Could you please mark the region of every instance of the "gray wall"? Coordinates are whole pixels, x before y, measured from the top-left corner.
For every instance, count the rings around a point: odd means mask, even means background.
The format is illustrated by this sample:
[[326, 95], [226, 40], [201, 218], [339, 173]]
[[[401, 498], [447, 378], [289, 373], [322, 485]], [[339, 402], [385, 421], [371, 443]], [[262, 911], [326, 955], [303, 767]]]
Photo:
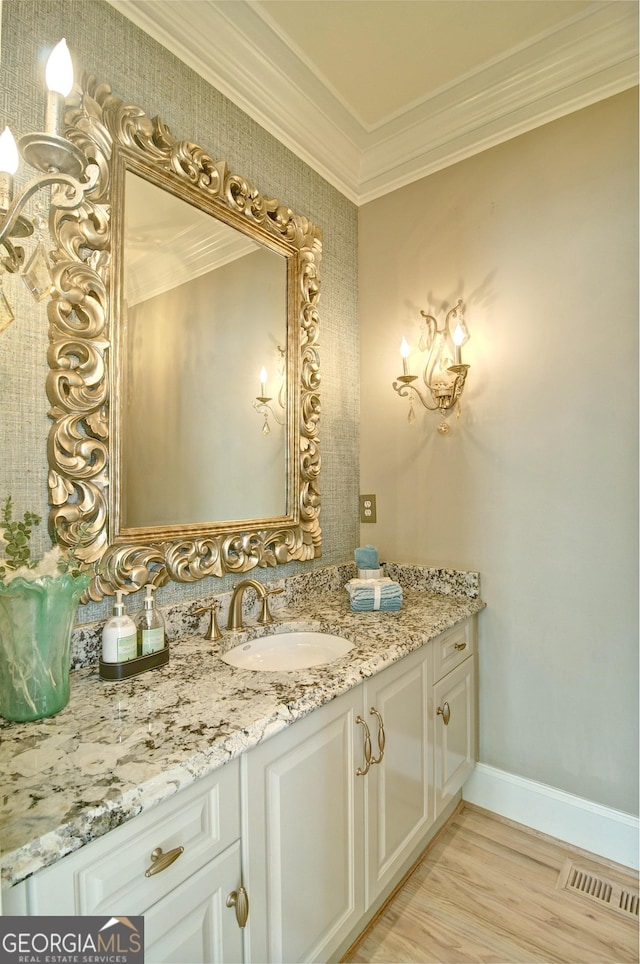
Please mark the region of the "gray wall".
[[[141, 107], [151, 116], [159, 115], [177, 137], [187, 138], [203, 146], [213, 157], [226, 160], [232, 170], [252, 180], [262, 193], [276, 198], [323, 228], [320, 354], [322, 415], [320, 424], [323, 557], [312, 563], [256, 571], [258, 578], [286, 575], [300, 570], [350, 560], [358, 538], [358, 352], [356, 259], [357, 245], [357, 208], [230, 102], [102, 0], [33, 0], [3, 4], [0, 123], [10, 125], [15, 136], [42, 128], [44, 111], [43, 67], [51, 47], [64, 35], [77, 63], [112, 86], [114, 93]], [[4, 290], [18, 317], [0, 338], [0, 500], [10, 493], [20, 514], [26, 507], [47, 517], [46, 444], [49, 425], [45, 392], [47, 333], [46, 309], [36, 305], [18, 278], [4, 276]], [[158, 593], [159, 604], [207, 595], [225, 588], [234, 581], [231, 577], [184, 586], [172, 584]], [[79, 622], [102, 618], [110, 608], [105, 602], [80, 608]], [[48, 547], [45, 525], [41, 527], [40, 549]], [[17, 178], [25, 181], [28, 171], [22, 170]]]
[[[631, 90], [519, 137], [360, 208], [360, 303], [362, 350], [361, 487], [378, 495], [377, 525], [362, 526], [362, 538], [372, 538], [387, 559], [480, 570], [486, 609], [480, 619], [480, 742], [482, 763], [633, 814], [638, 811], [638, 90]], [[441, 312], [462, 297], [471, 338], [461, 354], [470, 368], [460, 419], [451, 418], [451, 435], [436, 434], [437, 416], [416, 405], [416, 425], [407, 424], [408, 401], [395, 395], [390, 384], [402, 371], [399, 347], [403, 333], [413, 345], [412, 372], [417, 373], [420, 309]]]

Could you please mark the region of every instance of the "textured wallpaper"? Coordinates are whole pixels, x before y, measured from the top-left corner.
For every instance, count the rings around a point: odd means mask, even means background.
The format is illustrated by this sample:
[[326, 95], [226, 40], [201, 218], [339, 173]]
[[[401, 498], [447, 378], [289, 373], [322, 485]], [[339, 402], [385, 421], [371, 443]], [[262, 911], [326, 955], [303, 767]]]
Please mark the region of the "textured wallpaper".
[[[322, 417], [320, 423], [323, 556], [314, 562], [252, 572], [259, 578], [270, 578], [350, 560], [358, 538], [359, 344], [357, 322], [357, 210], [354, 205], [222, 95], [102, 0], [9, 0], [2, 8], [2, 54], [0, 68], [0, 128], [8, 124], [16, 135], [42, 128], [44, 113], [43, 65], [53, 44], [64, 35], [78, 65], [111, 85], [115, 94], [163, 120], [177, 137], [185, 137], [203, 146], [213, 158], [226, 159], [231, 169], [253, 181], [262, 193], [274, 197], [323, 228], [320, 349]], [[48, 340], [46, 308], [35, 303], [19, 278], [2, 274], [0, 280], [17, 318], [0, 336], [0, 499], [11, 493], [19, 513], [28, 508], [47, 516], [47, 440], [50, 423], [45, 388]], [[170, 583], [157, 594], [160, 606], [229, 589], [238, 576], [186, 585]], [[111, 610], [109, 601], [80, 607], [79, 622], [101, 619]], [[39, 552], [49, 545], [44, 522], [39, 537]], [[21, 169], [15, 182], [26, 181], [30, 171]], [[132, 611], [142, 603], [130, 601]]]

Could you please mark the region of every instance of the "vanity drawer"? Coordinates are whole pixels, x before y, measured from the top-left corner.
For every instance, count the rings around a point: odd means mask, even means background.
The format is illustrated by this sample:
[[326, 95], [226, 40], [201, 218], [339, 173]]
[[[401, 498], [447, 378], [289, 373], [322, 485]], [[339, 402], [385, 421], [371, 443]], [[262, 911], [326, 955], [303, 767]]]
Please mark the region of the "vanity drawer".
[[[141, 914], [223, 851], [240, 836], [239, 765], [233, 760], [219, 770], [150, 811], [117, 828], [29, 880], [29, 914], [64, 914], [130, 916]], [[185, 850], [166, 868], [147, 877], [145, 872], [153, 866], [152, 853], [159, 847], [164, 854], [181, 846]]]
[[469, 618], [448, 630], [435, 639], [433, 643], [434, 673], [434, 682], [437, 682], [475, 651], [476, 644], [475, 637], [475, 618]]

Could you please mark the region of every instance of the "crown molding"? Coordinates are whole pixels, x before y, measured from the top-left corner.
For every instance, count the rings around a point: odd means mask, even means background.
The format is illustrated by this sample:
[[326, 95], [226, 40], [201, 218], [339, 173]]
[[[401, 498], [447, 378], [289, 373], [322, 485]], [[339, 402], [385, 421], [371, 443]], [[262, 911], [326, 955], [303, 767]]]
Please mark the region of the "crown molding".
[[524, 44], [378, 125], [365, 127], [258, 10], [250, 0], [213, 0], [197, 4], [184, 0], [108, 0], [117, 9], [182, 60], [356, 204], [362, 204], [524, 132], [638, 84], [638, 9], [636, 4], [596, 2], [582, 14]]
[[626, 4], [595, 4], [586, 15], [485, 66], [479, 71], [436, 93], [426, 101], [373, 131], [363, 154], [359, 187], [359, 203], [363, 203], [528, 131], [634, 86], [638, 83], [637, 7]]
[[110, 4], [185, 63], [351, 200], [357, 203], [360, 160], [366, 137], [359, 143], [360, 126], [326, 89], [309, 68], [264, 21], [247, 0], [234, 0], [228, 3], [211, 0], [194, 4], [186, 0], [172, 0], [168, 3], [156, 0], [107, 0]]

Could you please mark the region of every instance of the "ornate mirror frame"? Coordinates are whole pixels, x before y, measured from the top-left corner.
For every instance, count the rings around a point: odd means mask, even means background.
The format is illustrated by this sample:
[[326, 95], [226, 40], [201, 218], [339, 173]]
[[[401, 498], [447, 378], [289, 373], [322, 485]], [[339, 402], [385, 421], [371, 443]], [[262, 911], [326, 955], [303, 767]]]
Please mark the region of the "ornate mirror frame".
[[[97, 566], [85, 598], [97, 601], [121, 588], [133, 592], [149, 582], [158, 587], [170, 580], [187, 582], [320, 556], [319, 417], [318, 299], [320, 286], [321, 230], [277, 201], [264, 196], [246, 179], [229, 171], [224, 161], [215, 161], [198, 145], [176, 138], [158, 118], [150, 119], [142, 109], [114, 97], [109, 86], [86, 75], [67, 101], [66, 135], [100, 172], [80, 207], [72, 211], [52, 208], [50, 227], [54, 242], [52, 295], [48, 307], [50, 339], [47, 391], [53, 423], [48, 438], [50, 529], [62, 546], [79, 545], [78, 557]], [[117, 531], [118, 436], [117, 413], [117, 354], [122, 243], [123, 181], [127, 161], [132, 169], [153, 170], [157, 183], [259, 241], [286, 254], [288, 266], [287, 372], [287, 515], [273, 519], [201, 525]]]

